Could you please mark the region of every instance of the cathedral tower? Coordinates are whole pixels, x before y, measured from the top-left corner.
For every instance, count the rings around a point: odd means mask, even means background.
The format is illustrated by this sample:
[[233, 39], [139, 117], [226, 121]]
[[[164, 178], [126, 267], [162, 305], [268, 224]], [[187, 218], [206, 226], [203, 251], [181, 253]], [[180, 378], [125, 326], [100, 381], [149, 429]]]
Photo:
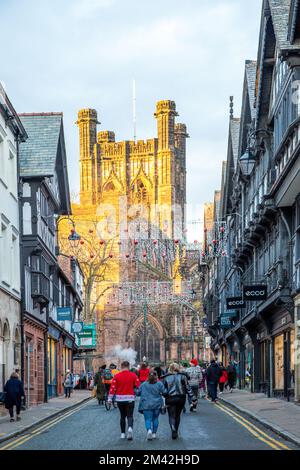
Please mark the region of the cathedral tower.
[[92, 109], [81, 109], [78, 113], [78, 119], [76, 123], [79, 128], [80, 150], [80, 201], [81, 205], [90, 205], [96, 203], [98, 179], [97, 170], [98, 167], [97, 162], [97, 150], [95, 146], [97, 139], [97, 125], [98, 123], [96, 110]]

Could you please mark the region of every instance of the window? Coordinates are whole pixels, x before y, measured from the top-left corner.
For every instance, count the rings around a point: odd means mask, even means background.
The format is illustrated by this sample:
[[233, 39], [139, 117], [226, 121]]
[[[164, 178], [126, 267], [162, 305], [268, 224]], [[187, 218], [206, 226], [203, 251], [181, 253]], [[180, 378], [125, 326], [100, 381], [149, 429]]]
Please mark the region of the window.
[[5, 152], [4, 139], [0, 132], [0, 179], [4, 180], [5, 182], [5, 170], [6, 172], [5, 163]]

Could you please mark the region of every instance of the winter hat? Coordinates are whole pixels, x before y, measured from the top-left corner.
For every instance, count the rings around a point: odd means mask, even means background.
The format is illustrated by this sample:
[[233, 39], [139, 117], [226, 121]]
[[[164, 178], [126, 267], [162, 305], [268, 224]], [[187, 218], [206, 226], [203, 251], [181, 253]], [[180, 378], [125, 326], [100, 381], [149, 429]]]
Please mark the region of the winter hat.
[[191, 365], [197, 366], [198, 364], [198, 363], [197, 359], [192, 359], [190, 362]]

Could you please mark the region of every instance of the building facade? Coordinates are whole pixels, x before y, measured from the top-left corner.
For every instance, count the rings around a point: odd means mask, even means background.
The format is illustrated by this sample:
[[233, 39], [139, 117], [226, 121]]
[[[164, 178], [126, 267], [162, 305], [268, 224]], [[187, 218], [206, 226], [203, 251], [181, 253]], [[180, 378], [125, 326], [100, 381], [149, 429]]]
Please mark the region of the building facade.
[[26, 140], [26, 133], [6, 93], [0, 83], [0, 203], [0, 329], [0, 390], [2, 391], [6, 381], [15, 369], [20, 369], [22, 360], [21, 355], [22, 325], [20, 313], [21, 292], [20, 273], [20, 225], [19, 202], [18, 172], [19, 142]]
[[[56, 224], [57, 216], [61, 214], [70, 214], [70, 203], [62, 115], [61, 113], [33, 113], [18, 115], [28, 135], [27, 142], [20, 145], [20, 175], [22, 190], [21, 202], [22, 218], [22, 242], [21, 263], [22, 267], [21, 278], [23, 292], [22, 317], [24, 325], [24, 368], [22, 372], [28, 404], [36, 404], [46, 401], [50, 397], [59, 393], [57, 374], [53, 384], [51, 373], [56, 369], [57, 356], [54, 350], [59, 347], [55, 345], [63, 336], [67, 339], [70, 349], [74, 338], [59, 326], [52, 323], [53, 305], [57, 305], [57, 299], [55, 287], [59, 283], [60, 270], [57, 258], [57, 229]], [[56, 362], [51, 361], [54, 357]]]
[[[166, 100], [157, 103], [155, 115], [157, 122], [157, 138], [146, 140], [116, 142], [114, 131], [97, 131], [98, 120], [96, 111], [92, 109], [81, 109], [78, 114], [78, 121], [80, 144], [80, 203], [72, 205], [73, 219], [80, 234], [85, 233], [85, 246], [91, 246], [89, 233], [94, 233], [97, 247], [93, 246], [89, 253], [89, 267], [98, 258], [100, 250], [106, 250], [107, 269], [105, 278], [100, 276], [103, 265], [98, 266], [100, 282], [88, 289], [92, 291], [93, 314], [87, 320], [97, 322], [98, 342], [96, 357], [100, 365], [104, 357], [108, 359], [114, 346], [119, 345], [123, 347], [131, 346], [137, 350], [139, 361], [144, 355], [153, 362], [165, 361], [171, 358], [178, 358], [178, 333], [176, 329], [179, 304], [172, 298], [166, 299], [166, 291], [171, 298], [173, 294], [173, 281], [180, 281], [178, 260], [182, 254], [182, 241], [185, 227], [186, 177], [186, 125], [174, 122], [177, 115], [175, 102]], [[70, 228], [67, 223], [59, 236], [63, 245]], [[151, 294], [160, 291], [155, 300], [151, 300]], [[122, 288], [124, 295], [120, 296]]]
[[[298, 330], [299, 312], [298, 305], [299, 285], [299, 195], [300, 191], [299, 124], [299, 32], [296, 25], [300, 24], [298, 2], [265, 0], [263, 4], [257, 61], [246, 61], [241, 112], [240, 118], [230, 117], [226, 173], [221, 191], [221, 202], [218, 217], [226, 227], [226, 248], [222, 256], [207, 257], [204, 289], [210, 325], [213, 352], [224, 362], [236, 360], [240, 387], [248, 387], [254, 392], [261, 392], [290, 400], [299, 400]], [[220, 239], [219, 226], [215, 224], [214, 229], [216, 244]], [[251, 383], [245, 380], [247, 369], [251, 374]]]

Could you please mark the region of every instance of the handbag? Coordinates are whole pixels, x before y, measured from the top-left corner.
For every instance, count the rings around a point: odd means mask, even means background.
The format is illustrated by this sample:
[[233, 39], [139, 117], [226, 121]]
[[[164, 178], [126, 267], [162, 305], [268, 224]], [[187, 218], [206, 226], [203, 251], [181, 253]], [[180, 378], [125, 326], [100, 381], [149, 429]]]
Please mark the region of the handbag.
[[97, 386], [94, 386], [92, 390], [92, 397], [95, 398], [96, 398], [97, 394]]

